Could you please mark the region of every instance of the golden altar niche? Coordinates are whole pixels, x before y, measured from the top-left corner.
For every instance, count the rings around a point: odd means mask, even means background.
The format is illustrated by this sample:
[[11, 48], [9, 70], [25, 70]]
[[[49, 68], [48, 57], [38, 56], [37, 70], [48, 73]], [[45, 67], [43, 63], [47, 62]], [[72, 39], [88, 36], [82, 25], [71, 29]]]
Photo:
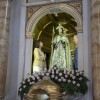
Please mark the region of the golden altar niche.
[[26, 96], [26, 99], [24, 100], [62, 100], [62, 96], [66, 95], [62, 93], [62, 89], [56, 84], [50, 80], [44, 79], [46, 80], [42, 80], [34, 84], [31, 88]]

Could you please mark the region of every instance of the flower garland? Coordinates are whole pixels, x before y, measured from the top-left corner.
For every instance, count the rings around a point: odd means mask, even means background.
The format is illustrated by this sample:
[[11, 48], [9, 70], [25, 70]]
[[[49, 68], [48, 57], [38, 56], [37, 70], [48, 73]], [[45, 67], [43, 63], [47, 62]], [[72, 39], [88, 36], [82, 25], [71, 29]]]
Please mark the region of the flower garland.
[[53, 68], [48, 70], [46, 69], [42, 72], [31, 74], [33, 75], [28, 74], [27, 78], [26, 78], [22, 81], [18, 91], [18, 93], [22, 98], [24, 94], [27, 94], [31, 86], [35, 84], [33, 83], [35, 83], [45, 78], [48, 78], [57, 84], [63, 89], [69, 93], [70, 94], [78, 93], [83, 94], [85, 94], [87, 92], [88, 88], [87, 84], [88, 80], [84, 75], [84, 72], [83, 71], [79, 71], [75, 70], [77, 71], [70, 70], [72, 71], [62, 70], [58, 69], [57, 67], [53, 67]]

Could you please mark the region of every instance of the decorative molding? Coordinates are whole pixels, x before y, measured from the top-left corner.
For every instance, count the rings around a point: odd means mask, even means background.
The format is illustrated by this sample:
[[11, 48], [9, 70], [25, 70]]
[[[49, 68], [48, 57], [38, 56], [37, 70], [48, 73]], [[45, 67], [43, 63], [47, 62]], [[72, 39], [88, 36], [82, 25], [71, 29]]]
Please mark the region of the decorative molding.
[[34, 13], [42, 7], [39, 6], [37, 7], [28, 7], [27, 10], [27, 21], [31, 18]]
[[33, 38], [33, 33], [31, 32], [26, 32], [26, 38]]
[[76, 7], [74, 8], [78, 10], [81, 15], [82, 13], [82, 1], [78, 1], [80, 2], [71, 2], [68, 4], [74, 7]]
[[32, 33], [36, 24], [40, 18], [46, 15], [47, 14], [49, 14], [54, 13], [52, 12], [56, 10], [58, 12], [62, 12], [62, 11], [67, 13], [71, 15], [72, 17], [73, 15], [73, 17], [77, 23], [78, 26], [82, 26], [82, 19], [81, 15], [77, 9], [74, 9], [76, 8], [72, 6], [67, 4], [59, 3], [57, 4], [53, 4], [44, 6], [38, 10], [33, 14], [32, 15], [31, 17], [27, 23], [26, 29], [26, 33], [29, 32], [31, 32]]
[[73, 2], [79, 2], [83, 0], [32, 0], [28, 2], [25, 1], [27, 0], [23, 0], [23, 2], [24, 6], [28, 6], [39, 5], [43, 5], [57, 3], [61, 3], [61, 2], [63, 3], [68, 2], [66, 3]]
[[83, 33], [83, 25], [79, 26], [76, 27], [77, 33]]

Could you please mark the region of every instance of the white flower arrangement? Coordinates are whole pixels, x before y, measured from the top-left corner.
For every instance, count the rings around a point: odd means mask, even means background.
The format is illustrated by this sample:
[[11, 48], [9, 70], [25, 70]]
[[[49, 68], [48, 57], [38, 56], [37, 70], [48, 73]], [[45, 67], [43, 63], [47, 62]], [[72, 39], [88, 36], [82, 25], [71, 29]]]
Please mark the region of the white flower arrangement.
[[64, 69], [65, 70], [61, 70], [56, 67], [53, 68], [48, 70], [46, 68], [43, 72], [37, 73], [31, 74], [33, 75], [28, 74], [27, 78], [26, 78], [21, 82], [21, 86], [20, 86], [18, 91], [19, 95], [23, 96], [25, 92], [25, 95], [29, 89], [33, 85], [37, 82], [42, 80], [43, 79], [49, 79], [56, 83], [57, 84], [62, 88], [67, 91], [74, 93], [74, 92], [79, 93], [84, 93], [82, 94], [86, 93], [88, 86], [87, 88], [87, 83], [88, 79], [84, 76], [83, 71], [76, 71], [78, 70], [74, 71], [68, 71]]

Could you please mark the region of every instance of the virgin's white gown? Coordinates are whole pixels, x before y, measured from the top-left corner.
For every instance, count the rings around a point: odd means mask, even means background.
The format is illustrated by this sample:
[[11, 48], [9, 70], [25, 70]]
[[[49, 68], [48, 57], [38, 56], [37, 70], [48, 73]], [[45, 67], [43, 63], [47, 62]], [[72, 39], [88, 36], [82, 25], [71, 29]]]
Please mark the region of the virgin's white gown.
[[56, 65], [58, 68], [63, 69], [71, 70], [72, 68], [72, 63], [70, 49], [69, 41], [67, 37], [68, 36], [66, 36], [62, 34], [57, 36], [56, 36], [53, 41], [52, 43], [53, 47], [52, 49], [53, 49], [51, 53], [51, 55], [50, 68], [51, 68]]

